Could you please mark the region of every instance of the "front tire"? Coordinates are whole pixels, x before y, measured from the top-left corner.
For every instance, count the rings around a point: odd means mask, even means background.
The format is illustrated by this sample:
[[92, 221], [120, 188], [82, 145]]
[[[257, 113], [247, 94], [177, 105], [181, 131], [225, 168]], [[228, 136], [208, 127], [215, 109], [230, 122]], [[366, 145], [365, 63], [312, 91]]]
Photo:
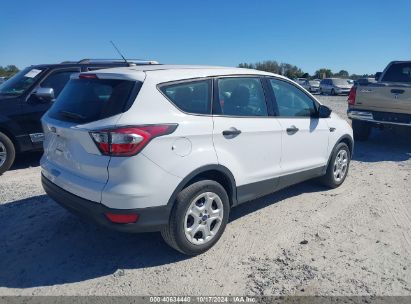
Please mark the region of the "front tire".
[[12, 141], [5, 134], [0, 132], [0, 175], [1, 175], [9, 169], [12, 165], [15, 159], [15, 148]]
[[168, 245], [186, 255], [197, 255], [203, 253], [212, 247], [218, 241], [225, 229], [228, 220], [230, 207], [228, 195], [223, 187], [217, 182], [210, 180], [203, 180], [194, 183], [185, 188], [178, 194], [170, 216], [169, 223], [161, 232], [163, 238]]
[[352, 127], [353, 131], [354, 139], [360, 141], [367, 141], [371, 133], [371, 127], [368, 123], [361, 121], [356, 120], [352, 120]]
[[331, 91], [331, 95], [334, 96], [336, 95], [335, 90], [333, 88]]
[[336, 146], [334, 150], [327, 168], [326, 174], [322, 177], [321, 182], [326, 186], [330, 188], [336, 188], [340, 186], [344, 181], [348, 174], [349, 166], [351, 159], [351, 153], [349, 148], [346, 143], [341, 142]]

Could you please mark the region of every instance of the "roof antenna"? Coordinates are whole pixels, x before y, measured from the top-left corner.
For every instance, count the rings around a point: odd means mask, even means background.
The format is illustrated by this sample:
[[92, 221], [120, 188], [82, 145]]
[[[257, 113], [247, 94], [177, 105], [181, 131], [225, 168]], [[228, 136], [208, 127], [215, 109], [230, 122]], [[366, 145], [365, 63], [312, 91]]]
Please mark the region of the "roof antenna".
[[110, 42], [115, 49], [119, 54], [125, 62], [126, 63], [129, 65], [130, 65], [129, 63], [119, 50], [116, 46], [113, 41], [110, 41]]

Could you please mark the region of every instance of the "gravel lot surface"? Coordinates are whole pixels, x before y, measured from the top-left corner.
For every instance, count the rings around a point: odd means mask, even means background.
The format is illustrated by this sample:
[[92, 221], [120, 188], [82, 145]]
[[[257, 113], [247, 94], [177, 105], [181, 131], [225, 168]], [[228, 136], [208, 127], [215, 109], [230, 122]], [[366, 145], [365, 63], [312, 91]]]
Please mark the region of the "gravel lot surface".
[[[411, 143], [409, 135], [387, 131], [376, 131], [367, 143], [356, 143], [354, 157], [347, 180], [339, 189], [326, 190], [313, 182], [307, 182], [241, 206], [232, 211], [230, 223], [218, 244], [207, 253], [193, 258], [187, 258], [166, 246], [158, 233], [131, 235], [112, 232], [84, 222], [66, 212], [45, 196], [40, 183], [39, 154], [20, 156], [12, 170], [0, 177], [0, 295], [245, 295], [411, 295]], [[346, 97], [320, 97], [320, 100], [346, 119]]]

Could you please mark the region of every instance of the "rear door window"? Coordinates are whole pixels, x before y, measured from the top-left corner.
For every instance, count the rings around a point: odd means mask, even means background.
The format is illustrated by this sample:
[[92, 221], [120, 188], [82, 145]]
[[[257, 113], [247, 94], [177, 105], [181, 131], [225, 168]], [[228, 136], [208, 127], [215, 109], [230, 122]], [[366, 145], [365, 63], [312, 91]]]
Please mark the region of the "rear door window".
[[230, 116], [242, 116], [249, 117], [268, 116], [268, 111], [266, 101], [262, 84], [260, 79], [256, 77], [230, 77], [218, 79], [218, 101], [214, 106], [214, 114], [218, 114]]
[[411, 83], [411, 62], [407, 63], [396, 63], [391, 65], [385, 73], [382, 80], [384, 82], [402, 82]]
[[186, 82], [181, 82], [173, 84], [168, 84], [160, 86], [161, 92], [178, 108], [184, 112], [196, 114], [211, 114], [211, 80], [207, 79], [207, 80], [192, 81]]
[[52, 107], [49, 112], [49, 116], [56, 119], [81, 123], [86, 123], [102, 119], [119, 114], [127, 110], [130, 106], [132, 101], [137, 95], [142, 83], [128, 80], [100, 79], [71, 79], [68, 83], [59, 96]]

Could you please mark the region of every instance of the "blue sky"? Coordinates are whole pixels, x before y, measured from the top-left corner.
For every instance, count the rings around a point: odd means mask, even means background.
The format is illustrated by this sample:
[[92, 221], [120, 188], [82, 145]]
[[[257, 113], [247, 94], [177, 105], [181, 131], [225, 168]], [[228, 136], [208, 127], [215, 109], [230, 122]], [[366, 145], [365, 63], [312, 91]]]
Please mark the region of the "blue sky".
[[373, 73], [383, 69], [390, 60], [411, 59], [411, 0], [385, 1], [324, 0], [316, 1], [232, 0], [150, 1], [130, 1], [126, 0], [108, 1], [77, 1], [34, 1], [4, 0], [0, 7], [0, 65], [14, 64], [21, 68], [31, 64], [60, 62], [64, 60], [75, 60], [83, 58], [116, 58], [117, 54], [108, 42], [113, 39], [127, 58], [145, 58], [158, 60], [162, 63], [189, 64], [202, 64], [234, 66], [241, 62], [253, 62], [270, 59], [295, 64], [311, 74], [320, 67], [329, 67], [335, 72], [345, 68], [351, 73]]

